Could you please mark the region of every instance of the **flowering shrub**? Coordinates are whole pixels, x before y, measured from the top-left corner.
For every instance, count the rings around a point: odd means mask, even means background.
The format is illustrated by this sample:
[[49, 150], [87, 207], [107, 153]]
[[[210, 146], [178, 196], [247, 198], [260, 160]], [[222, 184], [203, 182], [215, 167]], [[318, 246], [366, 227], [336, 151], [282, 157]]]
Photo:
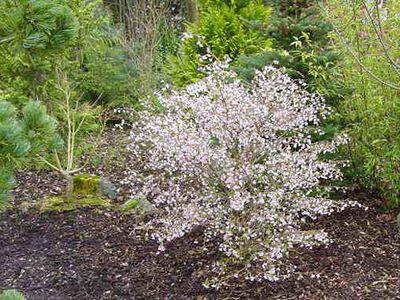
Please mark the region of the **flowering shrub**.
[[133, 154], [145, 167], [141, 171], [132, 171], [131, 183], [136, 189], [136, 197], [145, 197], [156, 205], [161, 217], [150, 222], [151, 236], [159, 241], [161, 252], [166, 243], [183, 236], [198, 226], [204, 228], [206, 240], [218, 243], [222, 258], [211, 267], [212, 276], [206, 284], [214, 287], [232, 277], [239, 277], [257, 281], [266, 280], [274, 281], [288, 276], [293, 267], [286, 264], [284, 259], [295, 245], [307, 247], [329, 241], [326, 233], [318, 230], [303, 230], [302, 225], [320, 215], [325, 215], [346, 207], [349, 203], [338, 203], [323, 196], [330, 188], [320, 184], [330, 179], [341, 179], [337, 162], [320, 160], [321, 154], [334, 151], [337, 145], [344, 141], [339, 138], [333, 141], [313, 142], [312, 135], [323, 133], [317, 126], [330, 112], [319, 96], [306, 92], [286, 75], [271, 66], [256, 74], [250, 86], [245, 85], [235, 78], [235, 74], [225, 71], [220, 65], [215, 73], [184, 89], [159, 98], [162, 113], [151, 112], [143, 113], [140, 121], [135, 124], [132, 133], [132, 142], [129, 147]]

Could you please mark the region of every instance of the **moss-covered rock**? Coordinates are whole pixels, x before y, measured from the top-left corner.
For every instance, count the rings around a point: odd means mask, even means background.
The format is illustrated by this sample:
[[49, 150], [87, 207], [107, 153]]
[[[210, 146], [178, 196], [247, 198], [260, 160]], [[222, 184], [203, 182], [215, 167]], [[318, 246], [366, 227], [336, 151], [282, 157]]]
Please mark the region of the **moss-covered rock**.
[[74, 176], [73, 181], [73, 194], [76, 195], [95, 195], [99, 194], [99, 188], [100, 178], [101, 177], [88, 174], [80, 174], [82, 175], [78, 175]]
[[85, 196], [94, 195], [104, 197], [115, 200], [118, 196], [118, 192], [116, 187], [106, 178], [92, 175], [88, 174], [83, 174], [74, 176], [73, 181], [73, 194], [79, 196]]
[[98, 197], [90, 197], [74, 198], [68, 199], [64, 197], [60, 196], [55, 196], [53, 197], [48, 197], [43, 199], [40, 203], [39, 208], [41, 212], [50, 211], [70, 211], [81, 208], [88, 207], [112, 207], [110, 200], [104, 198]]

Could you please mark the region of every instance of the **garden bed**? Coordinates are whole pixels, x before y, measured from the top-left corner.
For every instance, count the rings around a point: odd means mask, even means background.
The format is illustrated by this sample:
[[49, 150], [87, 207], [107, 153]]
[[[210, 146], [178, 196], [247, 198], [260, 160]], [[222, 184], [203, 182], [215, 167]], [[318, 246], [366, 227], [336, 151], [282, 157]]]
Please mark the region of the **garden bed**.
[[[22, 292], [29, 299], [400, 299], [399, 122], [399, 25], [400, 5], [394, 1], [356, 1], [332, 0], [320, 5], [310, 0], [258, 1], [254, 0], [116, 1], [75, 0], [71, 1], [0, 1], [0, 55], [4, 61], [0, 67], [0, 300], [8, 293]], [[375, 189], [376, 195], [365, 194], [366, 189]], [[354, 192], [354, 185], [364, 190]]]
[[327, 247], [315, 248], [311, 250], [299, 250], [289, 258], [298, 267], [298, 271], [291, 279], [277, 283], [247, 284], [238, 282], [219, 291], [205, 290], [199, 282], [204, 275], [202, 267], [217, 257], [215, 252], [200, 253], [198, 243], [202, 243], [201, 232], [194, 233], [171, 244], [166, 253], [157, 256], [157, 244], [144, 239], [138, 222], [132, 216], [105, 209], [87, 209], [62, 213], [50, 212], [39, 214], [30, 209], [26, 214], [14, 209], [3, 213], [0, 219], [0, 289], [14, 288], [24, 292], [31, 299], [227, 299], [393, 299], [400, 298], [400, 239], [393, 215], [383, 213], [372, 207], [368, 210], [353, 209], [322, 219], [317, 223], [317, 227], [323, 227], [336, 241]]

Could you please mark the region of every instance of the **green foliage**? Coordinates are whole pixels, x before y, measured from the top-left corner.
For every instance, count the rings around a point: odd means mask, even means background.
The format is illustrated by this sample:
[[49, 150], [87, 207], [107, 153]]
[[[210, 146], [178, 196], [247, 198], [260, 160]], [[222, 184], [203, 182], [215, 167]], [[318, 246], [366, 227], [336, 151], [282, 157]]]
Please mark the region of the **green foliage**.
[[0, 175], [0, 208], [2, 208], [3, 204], [5, 203], [9, 195], [8, 193], [9, 191], [12, 187], [11, 177], [8, 173], [4, 173], [4, 170]]
[[343, 0], [332, 0], [326, 7], [327, 18], [335, 25], [335, 36], [337, 48], [343, 55], [342, 66], [344, 78], [354, 91], [353, 96], [345, 98], [341, 103], [339, 113], [342, 123], [347, 124], [351, 142], [347, 152], [352, 163], [348, 173], [351, 178], [357, 179], [362, 186], [379, 191], [390, 202], [390, 206], [400, 206], [400, 90], [399, 81], [400, 73], [397, 59], [400, 55], [400, 2], [393, 0], [389, 0], [380, 7], [374, 6], [374, 2], [358, 0], [350, 2]]
[[0, 35], [2, 36], [1, 43], [10, 43], [9, 48], [18, 56], [26, 54], [33, 56], [42, 52], [49, 54], [56, 51], [61, 51], [64, 46], [75, 38], [77, 25], [76, 20], [70, 8], [59, 1], [21, 0], [5, 0], [1, 2], [0, 17], [2, 21], [0, 24]]
[[6, 200], [8, 191], [11, 187], [11, 166], [21, 158], [28, 151], [30, 146], [28, 141], [24, 138], [21, 126], [18, 123], [16, 119], [16, 110], [12, 105], [4, 101], [0, 101], [0, 166], [2, 171], [0, 174], [0, 204]]
[[101, 0], [73, 0], [69, 1], [61, 0], [48, 1], [42, 0], [5, 0], [0, 2], [0, 52], [3, 62], [0, 68], [0, 95], [19, 106], [31, 98], [50, 99], [48, 106], [58, 97], [55, 87], [57, 79], [56, 69], [61, 69], [75, 82], [84, 99], [88, 101], [99, 99], [104, 103], [111, 105], [117, 105], [122, 102], [129, 103], [137, 96], [135, 87], [131, 84], [136, 73], [132, 70], [126, 70], [125, 64], [128, 60], [125, 52], [120, 43], [121, 32], [114, 27], [110, 16], [103, 6]]
[[124, 49], [123, 38], [123, 31], [113, 23], [112, 17], [104, 7], [101, 0], [93, 0], [89, 1], [81, 0], [68, 1], [68, 5], [72, 8], [80, 23], [77, 40], [69, 58], [74, 63], [72, 69], [68, 70], [67, 76], [75, 82], [79, 83], [76, 88], [79, 93], [83, 94], [83, 98], [88, 101], [109, 106], [132, 105], [138, 98], [138, 86], [137, 79], [139, 75], [139, 71], [137, 66], [132, 64], [129, 55], [129, 51]]
[[221, 7], [222, 6], [228, 6], [234, 8], [235, 10], [239, 10], [243, 8], [247, 7], [253, 4], [254, 3], [262, 3], [262, 1], [244, 0], [199, 0], [202, 9], [206, 9], [211, 6]]
[[23, 294], [15, 290], [4, 290], [0, 295], [0, 300], [24, 300], [26, 299]]
[[137, 199], [131, 199], [127, 201], [121, 206], [121, 211], [124, 212], [128, 212], [134, 209], [139, 206], [140, 201]]
[[227, 56], [234, 60], [241, 55], [256, 53], [270, 48], [271, 42], [263, 29], [268, 23], [270, 9], [265, 7], [261, 1], [248, 1], [240, 5], [234, 1], [228, 5], [223, 2], [209, 2], [205, 1], [201, 7], [201, 12], [199, 21], [188, 26], [188, 32], [187, 37], [183, 40], [179, 54], [170, 58], [170, 62], [166, 68], [167, 72], [176, 84], [181, 85], [196, 81], [204, 75], [198, 68], [208, 65], [212, 61], [216, 59], [222, 60]]
[[54, 119], [48, 116], [45, 107], [37, 102], [29, 102], [24, 106], [22, 114], [18, 114], [18, 110], [8, 102], [0, 99], [0, 167], [1, 171], [0, 176], [0, 202], [4, 202], [8, 195], [8, 191], [12, 185], [11, 180], [13, 170], [26, 162], [28, 158], [41, 154], [47, 150], [59, 147], [61, 143], [59, 137], [56, 132], [57, 127]]
[[162, 69], [166, 59], [170, 55], [176, 53], [180, 43], [179, 35], [182, 33], [183, 14], [186, 16], [186, 4], [195, 4], [195, 1], [190, 0], [186, 1], [168, 0], [150, 0], [146, 1], [132, 0], [107, 0], [106, 2], [113, 13], [115, 21], [123, 28], [122, 32], [121, 42], [126, 53], [123, 64], [119, 64], [129, 75], [131, 88], [127, 90], [133, 92], [133, 97], [142, 99], [152, 94], [155, 89], [159, 88], [160, 84], [165, 78]]
[[70, 8], [61, 1], [26, 0], [22, 1], [10, 0], [0, 1], [0, 51], [3, 61], [0, 67], [0, 91], [3, 90], [3, 95], [15, 102], [15, 98], [25, 100], [30, 97], [37, 97], [40, 89], [45, 85], [47, 73], [51, 72], [51, 65], [59, 62], [59, 58], [66, 55], [66, 49], [72, 46], [73, 42], [77, 35], [78, 22]]
[[240, 57], [234, 69], [244, 78], [249, 79], [253, 76], [255, 69], [261, 69], [268, 64], [275, 64], [280, 67], [285, 67], [289, 75], [295, 79], [301, 79], [305, 81], [310, 91], [320, 93], [333, 102], [344, 97], [349, 91], [340, 80], [340, 73], [338, 69], [337, 64], [339, 57], [332, 49], [330, 35], [332, 28], [331, 24], [323, 19], [319, 9], [317, 0], [286, 0], [282, 1], [271, 1], [274, 8], [274, 13], [271, 19], [271, 26], [267, 28], [268, 35], [274, 40], [273, 45], [275, 50], [253, 55]]
[[277, 45], [289, 51], [292, 47], [292, 43], [295, 41], [295, 37], [299, 37], [304, 33], [306, 33], [314, 43], [319, 43], [324, 48], [329, 41], [329, 37], [328, 33], [332, 30], [331, 24], [322, 18], [320, 12], [318, 5], [320, 1], [316, 0], [282, 0], [276, 1], [272, 0], [275, 10], [275, 16], [273, 20], [273, 25], [269, 30], [271, 35], [275, 40]]
[[78, 89], [83, 94], [85, 99], [93, 103], [97, 101], [97, 103], [106, 106], [113, 107], [133, 104], [139, 97], [137, 82], [139, 75], [138, 67], [132, 64], [124, 50], [120, 46], [110, 47], [106, 45], [99, 45], [92, 51], [87, 51], [84, 56], [84, 67], [86, 72], [71, 74], [76, 77], [79, 77], [74, 80], [80, 82]]
[[30, 150], [32, 153], [39, 154], [44, 151], [58, 149], [62, 146], [62, 141], [57, 133], [58, 125], [55, 119], [49, 116], [45, 107], [37, 101], [29, 101], [25, 106], [22, 111], [23, 115], [21, 121], [21, 125], [26, 139], [30, 144]]

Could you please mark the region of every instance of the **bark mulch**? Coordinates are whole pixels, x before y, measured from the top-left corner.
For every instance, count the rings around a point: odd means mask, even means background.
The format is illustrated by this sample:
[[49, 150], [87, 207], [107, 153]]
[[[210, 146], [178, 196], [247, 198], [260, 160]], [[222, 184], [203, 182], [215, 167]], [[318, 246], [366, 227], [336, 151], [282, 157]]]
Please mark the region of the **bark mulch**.
[[217, 257], [215, 252], [203, 253], [197, 250], [202, 243], [200, 231], [173, 243], [165, 254], [157, 255], [157, 244], [142, 239], [137, 220], [131, 216], [112, 211], [91, 209], [62, 213], [53, 212], [40, 214], [29, 211], [25, 213], [13, 210], [0, 214], [0, 290], [14, 288], [24, 292], [29, 299], [246, 299], [400, 299], [400, 239], [394, 216], [372, 208], [368, 210], [353, 209], [321, 219], [317, 225], [330, 233], [335, 242], [326, 247], [315, 248], [311, 250], [298, 250], [290, 259], [298, 268], [298, 273], [288, 280], [277, 283], [252, 284], [238, 283], [218, 291], [207, 290], [202, 287], [198, 278], [202, 276], [202, 267]]
[[[47, 195], [59, 195], [64, 187], [63, 179], [51, 171], [25, 171], [17, 174], [18, 185], [13, 192], [14, 198], [13, 202], [20, 210], [10, 210], [0, 215], [0, 290], [13, 288], [24, 292], [28, 299], [46, 300], [51, 299], [97, 300], [104, 299], [316, 299], [400, 299], [400, 233], [395, 220], [395, 213], [386, 213], [376, 208], [380, 203], [374, 203], [374, 197], [360, 193], [352, 195], [364, 204], [370, 206], [370, 210], [352, 209], [321, 219], [315, 226], [325, 229], [335, 241], [328, 246], [309, 250], [299, 249], [290, 257], [290, 261], [298, 267], [298, 271], [292, 278], [278, 283], [248, 284], [238, 282], [218, 291], [204, 289], [200, 283], [204, 267], [219, 255], [208, 246], [209, 252], [203, 254], [201, 232], [196, 232], [172, 244], [164, 254], [157, 254], [157, 244], [145, 240], [138, 221], [132, 216], [109, 210], [91, 209], [61, 213], [51, 212], [38, 214], [29, 206]], [[120, 153], [126, 137], [126, 133], [118, 133], [121, 138], [115, 138], [116, 133], [110, 133], [98, 150], [100, 164], [88, 167], [87, 172], [108, 177], [121, 191], [116, 203], [122, 203], [129, 198], [129, 187], [120, 184], [130, 163], [126, 161], [127, 157]], [[113, 153], [108, 149], [120, 149]]]

